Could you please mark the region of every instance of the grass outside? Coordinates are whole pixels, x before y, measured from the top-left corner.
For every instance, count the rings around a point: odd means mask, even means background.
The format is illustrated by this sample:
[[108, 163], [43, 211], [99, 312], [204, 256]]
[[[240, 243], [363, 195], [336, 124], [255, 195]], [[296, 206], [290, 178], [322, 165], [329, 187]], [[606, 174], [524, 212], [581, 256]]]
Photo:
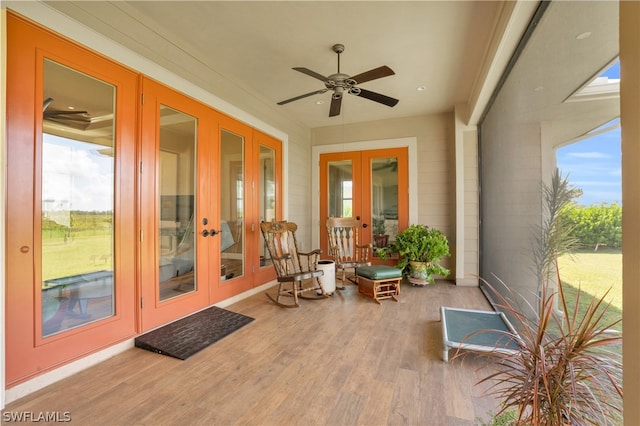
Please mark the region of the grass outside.
[[[597, 251], [581, 251], [568, 255], [562, 256], [559, 260], [560, 276], [563, 283], [569, 307], [574, 306], [578, 287], [582, 293], [580, 302], [581, 310], [584, 310], [593, 297], [600, 298], [608, 291], [605, 301], [610, 302], [611, 306], [605, 316], [603, 325], [610, 324], [622, 318], [622, 252], [613, 250], [601, 250]], [[621, 323], [612, 328], [622, 331]]]
[[42, 246], [43, 269], [42, 267], [43, 281], [103, 270], [112, 270], [113, 253], [113, 242], [110, 234], [89, 235], [79, 234], [65, 240], [61, 238], [44, 238]]

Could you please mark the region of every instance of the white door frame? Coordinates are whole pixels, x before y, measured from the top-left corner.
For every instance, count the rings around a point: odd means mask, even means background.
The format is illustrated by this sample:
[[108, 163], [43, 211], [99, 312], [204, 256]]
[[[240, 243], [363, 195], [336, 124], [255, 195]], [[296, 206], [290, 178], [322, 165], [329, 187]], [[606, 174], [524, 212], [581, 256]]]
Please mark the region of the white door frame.
[[317, 195], [312, 197], [312, 243], [311, 247], [320, 247], [320, 181], [319, 158], [321, 154], [336, 152], [346, 152], [393, 148], [408, 147], [409, 212], [409, 223], [417, 223], [418, 215], [417, 194], [418, 170], [417, 166], [418, 162], [417, 155], [417, 137], [406, 137], [408, 138], [389, 139], [368, 141], [348, 142], [346, 143], [312, 146], [312, 193]]

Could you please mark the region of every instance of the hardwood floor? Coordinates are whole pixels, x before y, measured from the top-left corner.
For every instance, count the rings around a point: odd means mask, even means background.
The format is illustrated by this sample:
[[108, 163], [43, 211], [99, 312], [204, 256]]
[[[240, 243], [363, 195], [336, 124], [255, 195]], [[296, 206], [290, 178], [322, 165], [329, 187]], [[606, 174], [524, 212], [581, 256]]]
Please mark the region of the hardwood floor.
[[73, 376], [7, 405], [3, 412], [69, 412], [72, 425], [184, 425], [189, 424], [232, 425], [473, 425], [478, 416], [485, 418], [497, 405], [493, 400], [482, 396], [483, 390], [474, 384], [487, 372], [479, 369], [488, 361], [473, 354], [445, 363], [441, 358], [440, 306], [488, 309], [488, 304], [478, 288], [457, 287], [445, 281], [425, 288], [413, 287], [403, 282], [399, 302], [384, 300], [381, 305], [359, 294], [354, 284], [326, 299], [315, 301], [303, 300], [299, 309], [284, 309], [276, 306], [263, 294], [258, 294], [226, 308], [253, 317], [255, 321], [190, 358], [183, 361], [134, 348]]

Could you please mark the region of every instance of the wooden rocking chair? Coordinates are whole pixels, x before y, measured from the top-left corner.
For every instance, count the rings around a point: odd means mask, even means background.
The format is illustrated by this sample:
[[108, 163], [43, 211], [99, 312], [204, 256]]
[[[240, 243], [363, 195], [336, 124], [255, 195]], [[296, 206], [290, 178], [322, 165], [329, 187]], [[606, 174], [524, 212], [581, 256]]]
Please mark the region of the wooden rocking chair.
[[[317, 249], [307, 253], [299, 252], [295, 233], [298, 226], [294, 223], [285, 221], [273, 222], [262, 222], [260, 228], [277, 275], [278, 289], [275, 299], [268, 291], [266, 295], [277, 305], [288, 308], [299, 307], [298, 298], [309, 299], [318, 299], [328, 297], [319, 278], [325, 273], [321, 270], [316, 270], [316, 265], [322, 250]], [[293, 298], [293, 303], [282, 303], [281, 298]], [[304, 296], [309, 292], [313, 292], [315, 296]]]
[[348, 279], [356, 284], [355, 275], [355, 269], [364, 266], [370, 266], [369, 254], [372, 248], [372, 244], [360, 245], [358, 239], [359, 225], [359, 220], [351, 217], [329, 217], [326, 222], [326, 226], [328, 235], [328, 245], [330, 253], [335, 263], [336, 272], [341, 272], [342, 289], [344, 289], [344, 284], [347, 277], [346, 272], [347, 269], [353, 269], [353, 275]]

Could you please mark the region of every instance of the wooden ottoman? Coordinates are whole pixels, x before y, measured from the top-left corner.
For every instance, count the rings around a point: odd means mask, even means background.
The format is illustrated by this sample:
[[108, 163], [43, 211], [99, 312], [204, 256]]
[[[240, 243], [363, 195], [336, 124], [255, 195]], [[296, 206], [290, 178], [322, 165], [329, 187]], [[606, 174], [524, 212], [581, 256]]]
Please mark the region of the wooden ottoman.
[[372, 298], [380, 304], [380, 300], [390, 298], [398, 302], [396, 296], [400, 294], [400, 284], [402, 277], [402, 270], [393, 267], [384, 265], [375, 265], [371, 266], [358, 267], [356, 270], [356, 277], [358, 285], [359, 293]]

